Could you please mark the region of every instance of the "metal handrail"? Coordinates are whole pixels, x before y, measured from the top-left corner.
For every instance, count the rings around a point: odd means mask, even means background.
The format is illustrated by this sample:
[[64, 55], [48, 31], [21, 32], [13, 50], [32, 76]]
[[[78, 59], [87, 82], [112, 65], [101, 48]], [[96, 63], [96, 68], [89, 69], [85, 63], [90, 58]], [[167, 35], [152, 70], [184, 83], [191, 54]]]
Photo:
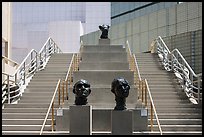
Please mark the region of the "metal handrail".
[[[22, 62], [15, 71], [14, 74], [10, 75], [8, 75], [4, 73], [2, 73], [2, 75], [6, 75], [8, 79], [8, 81], [10, 81], [10, 79], [14, 79], [16, 85], [19, 85], [20, 88], [25, 85], [27, 84], [26, 81], [27, 78], [31, 78], [35, 72], [42, 69], [42, 66], [46, 64], [48, 60], [48, 55], [49, 57], [51, 53], [57, 52], [57, 53], [61, 52], [60, 48], [59, 48], [53, 40], [53, 39], [49, 37], [41, 49], [39, 53], [36, 50], [32, 49], [27, 55]], [[9, 88], [9, 83], [7, 83], [8, 84], [7, 88], [8, 86]], [[23, 91], [24, 90], [20, 91], [23, 92]], [[7, 102], [10, 103], [10, 101]], [[8, 95], [10, 94], [9, 92]], [[44, 59], [43, 57], [44, 55]]]
[[[132, 57], [132, 62], [133, 60], [135, 67], [134, 65], [133, 71], [136, 73], [138, 82], [135, 82], [139, 84], [137, 85], [136, 85], [138, 89], [138, 93], [142, 95], [140, 97], [140, 95], [138, 96], [140, 100], [141, 97], [142, 102], [145, 102], [145, 106], [147, 106], [147, 92], [148, 92], [150, 99], [150, 103], [151, 107], [150, 112], [151, 121], [153, 121], [153, 111], [156, 117], [157, 122], [160, 132], [161, 136], [162, 134], [161, 126], [157, 115], [156, 109], [151, 95], [151, 94], [148, 84], [147, 80], [146, 79], [142, 80], [141, 77], [138, 65], [136, 59], [135, 54], [132, 54], [130, 48], [129, 49], [129, 44], [127, 40], [127, 47], [126, 45], [127, 51], [128, 53], [129, 51], [130, 57], [131, 59]], [[151, 132], [152, 130], [152, 122], [151, 124]], [[144, 93], [143, 91], [145, 85], [145, 90]], [[145, 82], [143, 87], [143, 81]], [[143, 97], [143, 93], [146, 94]], [[142, 87], [141, 85], [142, 83]]]
[[71, 69], [71, 65], [72, 66], [75, 54], [73, 54], [72, 57], [68, 70], [66, 75], [65, 80], [66, 82], [68, 80]]
[[[154, 49], [154, 52], [156, 52], [162, 61], [162, 63], [167, 71], [171, 71], [174, 72], [180, 83], [182, 88], [185, 92], [191, 102], [195, 104], [200, 104], [200, 100], [202, 100], [202, 94], [201, 90], [202, 90], [201, 84], [202, 80], [202, 74], [200, 75], [195, 74], [195, 73], [188, 63], [182, 55], [178, 49], [173, 49], [170, 53], [170, 51], [161, 37], [162, 36], [158, 36], [153, 42], [155, 42], [151, 45], [151, 49]], [[197, 82], [197, 86], [194, 86], [195, 82], [194, 81], [195, 78]], [[194, 90], [194, 89], [197, 91], [196, 93]]]
[[[13, 65], [14, 63], [13, 67], [18, 67], [19, 65], [20, 64], [2, 55], [2, 60], [8, 61], [12, 63]], [[9, 64], [8, 62], [7, 64]]]
[[[158, 126], [160, 133], [162, 136], [162, 131], [161, 127], [157, 114], [156, 110], [152, 97], [149, 87], [148, 83], [146, 79], [144, 79], [145, 83], [146, 89], [148, 93], [150, 101], [151, 109], [150, 111], [152, 112], [152, 108], [153, 109], [155, 116]], [[151, 129], [152, 131], [153, 123], [153, 116], [151, 116]]]
[[[53, 109], [54, 107], [54, 99], [58, 90], [60, 83], [61, 80], [59, 79], [57, 83], [57, 85], [55, 89], [55, 91], [53, 95], [48, 109], [46, 115], [42, 126], [40, 132], [40, 136], [43, 132], [43, 130], [46, 122], [51, 108]], [[53, 110], [52, 112], [52, 132], [54, 129], [53, 125], [54, 126], [53, 116], [54, 118], [53, 114]]]

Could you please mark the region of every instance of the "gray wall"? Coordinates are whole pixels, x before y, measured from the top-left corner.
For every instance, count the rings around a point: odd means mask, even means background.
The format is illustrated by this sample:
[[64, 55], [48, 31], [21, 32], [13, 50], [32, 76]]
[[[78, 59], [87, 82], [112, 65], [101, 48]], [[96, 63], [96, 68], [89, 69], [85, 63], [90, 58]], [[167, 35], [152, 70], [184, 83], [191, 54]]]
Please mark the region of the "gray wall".
[[[151, 43], [155, 38], [159, 36], [166, 37], [172, 36], [184, 33], [198, 30], [202, 30], [202, 2], [183, 2], [185, 3], [178, 4], [172, 7], [156, 11], [146, 15], [130, 20], [126, 22], [115, 25], [111, 25], [109, 33], [109, 37], [111, 40], [111, 44], [125, 44], [128, 39], [130, 46], [132, 53], [138, 53], [148, 51], [149, 47]], [[98, 44], [98, 40], [100, 36], [101, 32], [99, 30], [94, 32], [81, 36], [81, 40], [83, 41], [83, 44]], [[199, 51], [202, 51], [202, 39], [199, 38], [198, 42], [195, 46], [200, 48]], [[186, 53], [183, 57], [191, 56], [191, 54]], [[182, 46], [188, 46], [186, 45], [177, 45], [181, 46], [177, 48], [181, 50]], [[202, 57], [202, 53], [198, 55]], [[192, 64], [189, 62], [190, 66]]]

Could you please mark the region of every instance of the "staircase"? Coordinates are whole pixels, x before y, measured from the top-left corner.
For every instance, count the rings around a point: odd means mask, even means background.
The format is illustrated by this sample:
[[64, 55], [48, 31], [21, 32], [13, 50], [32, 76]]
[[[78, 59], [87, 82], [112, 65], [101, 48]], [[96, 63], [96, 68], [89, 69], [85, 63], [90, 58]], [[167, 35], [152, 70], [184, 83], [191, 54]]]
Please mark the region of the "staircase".
[[[111, 134], [111, 126], [110, 120], [104, 125], [100, 125], [100, 121], [102, 117], [110, 117], [110, 111], [116, 106], [115, 97], [111, 90], [111, 84], [114, 78], [123, 77], [129, 82], [131, 88], [130, 89], [129, 95], [126, 100], [126, 105], [127, 109], [135, 109], [138, 97], [137, 90], [134, 85], [134, 72], [129, 69], [129, 63], [127, 57], [127, 53], [125, 49], [122, 45], [114, 45], [101, 44], [97, 45], [83, 45], [80, 52], [81, 58], [79, 65], [79, 70], [73, 72], [73, 83], [74, 83], [81, 79], [85, 79], [90, 83], [92, 92], [88, 97], [88, 104], [92, 105], [93, 113], [93, 117], [98, 118], [93, 120], [98, 120], [99, 123], [93, 124], [93, 135]], [[164, 70], [156, 54], [148, 53], [137, 53], [136, 58], [142, 79], [147, 79], [160, 123], [164, 135], [202, 135], [202, 109], [193, 104], [187, 99], [185, 94], [182, 91], [173, 73]], [[39, 135], [48, 108], [59, 78], [64, 80], [73, 54], [66, 53], [60, 54], [52, 54], [50, 59], [44, 70], [38, 72], [34, 75], [17, 104], [5, 104], [5, 109], [2, 110], [2, 135], [29, 135], [34, 134]], [[51, 114], [50, 114], [46, 123], [43, 134], [69, 134], [68, 132], [64, 133], [60, 132], [51, 132]], [[154, 120], [153, 132], [133, 132], [134, 135], [143, 134], [159, 134], [159, 130], [155, 118]], [[72, 91], [70, 88], [69, 98], [64, 105], [64, 108], [74, 104], [75, 96]], [[57, 96], [55, 99], [56, 104], [58, 100]], [[150, 119], [150, 110], [148, 114]], [[57, 109], [58, 105], [54, 108]]]
[[[56, 54], [52, 54], [44, 70], [39, 71], [35, 74], [30, 82], [26, 88], [23, 94], [17, 104], [5, 104], [5, 109], [2, 110], [2, 134], [5, 135], [32, 135], [34, 134], [39, 135], [44, 120], [52, 97], [59, 79], [65, 79], [66, 74], [72, 57], [72, 53], [60, 53]], [[44, 133], [48, 135], [51, 130], [51, 114], [50, 114], [47, 121], [44, 129]], [[56, 96], [55, 101], [56, 101], [56, 103], [58, 98]]]
[[[147, 79], [154, 103], [161, 126], [164, 135], [202, 135], [202, 109], [191, 103], [188, 99], [185, 94], [181, 89], [173, 73], [165, 71], [161, 65], [157, 54], [147, 53], [137, 53], [136, 58], [141, 76], [142, 79]], [[157, 134], [159, 130], [155, 119], [154, 120], [153, 133]]]
[[[111, 91], [111, 84], [114, 79], [115, 78], [122, 77], [126, 79], [131, 87], [129, 96], [127, 97], [126, 102], [127, 108], [134, 108], [137, 100], [137, 94], [136, 90], [134, 86], [134, 82], [133, 71], [130, 70], [127, 58], [127, 53], [125, 49], [122, 45], [104, 45], [100, 44], [98, 45], [83, 45], [81, 52], [81, 61], [79, 64], [79, 71], [74, 72], [73, 77], [73, 83], [74, 83], [81, 79], [85, 79], [86, 80], [90, 83], [92, 91], [90, 95], [89, 97], [88, 95], [88, 103], [93, 106], [92, 107], [93, 109], [106, 108], [113, 109], [116, 105], [115, 101], [115, 97], [113, 93]], [[69, 100], [74, 102], [74, 96], [73, 98]]]
[[[111, 122], [109, 118], [111, 117], [111, 110], [113, 110], [116, 104], [115, 99], [115, 95], [111, 91], [111, 84], [114, 78], [122, 77], [126, 79], [129, 83], [130, 87], [129, 95], [126, 99], [126, 105], [127, 109], [134, 109], [136, 105], [137, 101], [137, 91], [134, 85], [134, 72], [129, 69], [129, 64], [126, 49], [121, 45], [114, 45], [101, 44], [97, 45], [82, 45], [80, 52], [81, 57], [81, 61], [79, 63], [79, 71], [73, 72], [73, 83], [76, 83], [78, 80], [83, 79], [87, 80], [91, 86], [91, 94], [87, 97], [88, 105], [92, 105], [93, 120], [92, 133], [94, 135], [111, 134]], [[69, 99], [64, 106], [66, 107], [74, 104], [75, 99], [75, 95], [73, 93], [71, 88], [69, 95]], [[108, 121], [103, 123], [103, 120]]]

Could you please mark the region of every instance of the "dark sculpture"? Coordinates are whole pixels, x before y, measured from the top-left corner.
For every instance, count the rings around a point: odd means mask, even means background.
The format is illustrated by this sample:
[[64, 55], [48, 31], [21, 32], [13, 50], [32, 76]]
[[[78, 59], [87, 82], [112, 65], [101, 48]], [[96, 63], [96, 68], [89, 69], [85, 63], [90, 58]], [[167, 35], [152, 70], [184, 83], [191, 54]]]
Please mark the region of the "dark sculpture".
[[102, 39], [108, 39], [108, 31], [110, 26], [108, 25], [103, 25], [105, 24], [101, 25], [100, 24], [99, 28], [102, 32], [101, 36], [99, 37]]
[[124, 110], [128, 109], [126, 107], [125, 101], [126, 103], [126, 98], [128, 97], [130, 88], [128, 81], [121, 77], [120, 78], [114, 79], [111, 86], [111, 92], [115, 94], [115, 97], [116, 105], [114, 109], [115, 110]]
[[73, 88], [73, 92], [75, 95], [75, 105], [85, 105], [89, 102], [87, 102], [87, 98], [91, 92], [90, 85], [86, 80], [80, 79], [82, 80], [80, 80], [77, 82], [75, 84]]

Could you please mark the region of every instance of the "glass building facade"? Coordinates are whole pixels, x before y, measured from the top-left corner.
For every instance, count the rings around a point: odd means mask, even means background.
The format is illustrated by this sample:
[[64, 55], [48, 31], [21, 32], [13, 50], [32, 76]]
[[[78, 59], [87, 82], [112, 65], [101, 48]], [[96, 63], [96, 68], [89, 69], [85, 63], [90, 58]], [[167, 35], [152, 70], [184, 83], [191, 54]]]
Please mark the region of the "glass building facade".
[[132, 19], [146, 15], [159, 10], [171, 7], [179, 3], [177, 2], [111, 2], [111, 25], [122, 23]]

